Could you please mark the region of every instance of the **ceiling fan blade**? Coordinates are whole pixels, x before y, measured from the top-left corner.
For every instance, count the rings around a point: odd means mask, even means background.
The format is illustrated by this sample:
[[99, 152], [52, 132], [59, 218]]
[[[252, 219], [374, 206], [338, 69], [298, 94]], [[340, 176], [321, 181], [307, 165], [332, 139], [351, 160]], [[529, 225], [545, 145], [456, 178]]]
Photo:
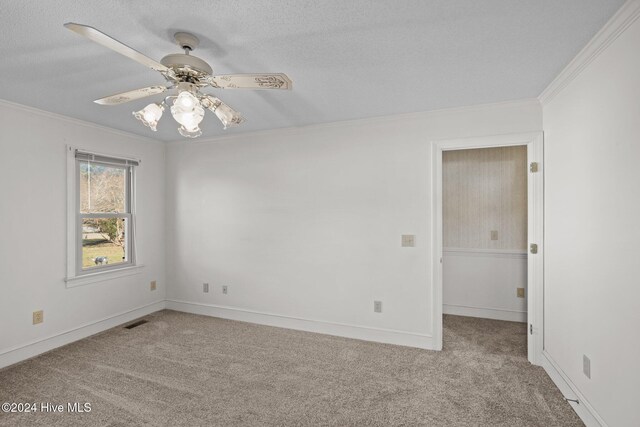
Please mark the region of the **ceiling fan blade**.
[[124, 103], [142, 98], [153, 95], [165, 92], [168, 89], [164, 86], [151, 86], [144, 88], [138, 89], [109, 96], [96, 100], [94, 102], [101, 105], [115, 105]]
[[239, 126], [247, 120], [242, 115], [216, 97], [209, 95], [204, 95], [202, 100], [203, 106], [213, 112], [220, 120], [223, 124], [225, 129], [228, 127], [232, 127]]
[[129, 58], [148, 67], [164, 74], [170, 72], [169, 68], [120, 42], [92, 27], [80, 24], [72, 23], [65, 23], [64, 26], [68, 29], [77, 33], [89, 39]]
[[292, 81], [285, 73], [268, 73], [266, 74], [235, 74], [211, 76], [209, 80], [210, 85], [217, 88], [221, 88], [266, 89], [279, 89], [288, 90], [292, 89]]

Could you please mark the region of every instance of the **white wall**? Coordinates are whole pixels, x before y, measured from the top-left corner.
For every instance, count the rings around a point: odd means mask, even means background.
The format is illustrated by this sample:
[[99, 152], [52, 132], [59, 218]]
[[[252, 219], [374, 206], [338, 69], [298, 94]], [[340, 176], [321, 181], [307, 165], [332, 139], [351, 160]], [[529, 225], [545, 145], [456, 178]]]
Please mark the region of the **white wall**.
[[[431, 199], [431, 140], [542, 130], [538, 101], [525, 101], [426, 113], [250, 134], [214, 140], [169, 144], [167, 152], [167, 262], [168, 298], [190, 304], [169, 303], [169, 307], [345, 335], [369, 338], [382, 330], [392, 334], [380, 340], [429, 347], [431, 332], [431, 243], [429, 214]], [[416, 234], [416, 248], [400, 248], [401, 234]], [[383, 301], [383, 314], [373, 313], [373, 300]], [[202, 282], [210, 283], [211, 293], [202, 293]], [[222, 295], [220, 285], [229, 285], [229, 295]], [[295, 319], [317, 320], [313, 324]]]
[[[443, 313], [450, 314], [519, 322], [527, 322], [527, 301], [526, 297], [527, 283], [527, 254], [517, 251], [495, 250], [463, 249], [445, 250], [443, 254]], [[517, 297], [517, 288], [525, 288], [525, 298]]]
[[[565, 73], [560, 82], [544, 94], [545, 162], [546, 166], [545, 199], [545, 349], [549, 356], [583, 396], [582, 406], [589, 404], [608, 426], [640, 426], [639, 394], [640, 380], [640, 308], [640, 191], [640, 20], [640, 2], [628, 2], [634, 12], [625, 14], [616, 22], [624, 24], [634, 23], [620, 34], [618, 25], [603, 31], [602, 39], [612, 44], [601, 51], [602, 43], [591, 46], [572, 71], [593, 60], [580, 74]], [[591, 358], [591, 380], [582, 373], [583, 354]]]
[[[0, 101], [0, 183], [2, 187], [0, 212], [0, 363], [8, 363], [79, 337], [86, 332], [97, 331], [96, 327], [80, 328], [143, 306], [154, 308], [148, 304], [165, 299], [164, 246], [165, 144]], [[66, 144], [102, 152], [138, 157], [143, 161], [137, 172], [138, 220], [137, 224], [139, 260], [146, 265], [137, 275], [70, 288], [66, 288], [66, 239], [67, 205], [66, 192], [67, 168]], [[44, 309], [44, 323], [32, 326], [32, 311]], [[149, 281], [156, 279], [158, 288], [155, 292], [150, 292]]]

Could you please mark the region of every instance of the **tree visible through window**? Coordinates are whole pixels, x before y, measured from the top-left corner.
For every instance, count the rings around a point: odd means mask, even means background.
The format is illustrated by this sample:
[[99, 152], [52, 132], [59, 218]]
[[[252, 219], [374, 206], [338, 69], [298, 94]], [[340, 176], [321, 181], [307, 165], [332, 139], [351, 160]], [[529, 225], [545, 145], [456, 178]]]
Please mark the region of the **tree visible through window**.
[[107, 268], [132, 262], [131, 255], [132, 243], [131, 239], [132, 223], [131, 198], [132, 166], [126, 165], [116, 165], [94, 161], [77, 159], [78, 183], [78, 221], [80, 239], [78, 251], [78, 273]]

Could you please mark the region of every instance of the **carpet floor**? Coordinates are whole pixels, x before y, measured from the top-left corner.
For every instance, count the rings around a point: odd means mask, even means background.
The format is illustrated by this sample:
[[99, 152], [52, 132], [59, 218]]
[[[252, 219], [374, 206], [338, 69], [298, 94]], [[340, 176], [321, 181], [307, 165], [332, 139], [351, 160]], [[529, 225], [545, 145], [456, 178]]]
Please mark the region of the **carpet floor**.
[[[36, 402], [38, 413], [0, 413], [0, 426], [40, 425], [45, 426], [318, 426], [322, 425], [345, 426], [580, 426], [581, 422], [542, 368], [530, 365], [526, 358], [526, 332], [524, 324], [446, 315], [444, 322], [444, 351], [437, 352], [355, 340], [164, 310], [145, 317], [149, 322], [132, 329], [118, 327], [58, 349], [0, 371], [0, 402]], [[90, 403], [90, 412], [69, 413], [68, 402]], [[42, 412], [40, 404], [64, 404], [64, 413]]]

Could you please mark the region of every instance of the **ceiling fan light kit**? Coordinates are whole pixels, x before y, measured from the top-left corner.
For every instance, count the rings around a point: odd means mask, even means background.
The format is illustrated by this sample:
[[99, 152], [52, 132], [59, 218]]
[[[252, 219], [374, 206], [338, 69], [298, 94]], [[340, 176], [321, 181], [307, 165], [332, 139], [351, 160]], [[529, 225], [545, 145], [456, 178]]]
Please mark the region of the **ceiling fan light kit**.
[[214, 113], [226, 129], [243, 123], [247, 120], [242, 115], [213, 95], [202, 92], [203, 88], [226, 89], [278, 89], [291, 90], [292, 82], [284, 73], [214, 75], [211, 66], [203, 60], [190, 54], [199, 44], [198, 38], [190, 33], [179, 32], [174, 35], [175, 40], [185, 53], [168, 54], [158, 62], [127, 46], [92, 27], [68, 22], [65, 27], [95, 42], [113, 50], [150, 68], [161, 73], [168, 82], [167, 86], [152, 86], [109, 96], [94, 101], [101, 105], [117, 105], [175, 89], [175, 95], [168, 95], [162, 102], [149, 104], [141, 110], [133, 112], [133, 116], [153, 131], [157, 131], [157, 125], [163, 114], [164, 110], [168, 107], [175, 121], [180, 124], [177, 131], [184, 137], [195, 138], [203, 134], [199, 126], [207, 109]]

